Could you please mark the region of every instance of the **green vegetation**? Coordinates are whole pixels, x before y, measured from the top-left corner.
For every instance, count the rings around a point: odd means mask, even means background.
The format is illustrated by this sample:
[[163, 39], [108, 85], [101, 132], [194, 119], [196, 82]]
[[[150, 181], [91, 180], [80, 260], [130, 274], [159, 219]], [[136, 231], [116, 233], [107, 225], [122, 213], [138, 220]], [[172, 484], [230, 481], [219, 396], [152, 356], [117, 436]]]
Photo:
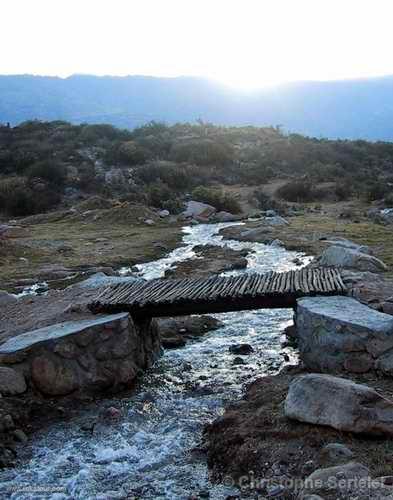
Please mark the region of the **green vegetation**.
[[219, 211], [226, 211], [235, 214], [240, 213], [241, 209], [240, 205], [236, 198], [232, 195], [223, 191], [223, 190], [215, 188], [208, 188], [201, 186], [193, 190], [192, 195], [193, 199], [197, 201], [203, 202], [211, 205], [215, 207]]
[[[342, 201], [355, 197], [367, 202], [384, 199], [391, 204], [393, 180], [393, 143], [319, 139], [293, 134], [286, 135], [278, 127], [220, 127], [206, 123], [169, 125], [153, 122], [133, 130], [121, 130], [109, 125], [72, 125], [63, 121], [44, 122], [30, 121], [13, 128], [0, 127], [0, 210], [10, 215], [25, 215], [47, 210], [69, 199], [70, 193], [77, 199], [96, 194], [106, 197], [147, 204], [157, 208], [166, 208], [175, 213], [181, 209], [182, 202], [189, 195], [216, 206], [219, 210], [238, 212], [240, 208], [236, 199], [220, 186], [267, 186], [284, 178], [287, 182], [279, 187], [275, 197], [287, 202], [318, 202], [325, 199]], [[272, 208], [273, 203], [260, 188], [254, 198], [261, 209]]]

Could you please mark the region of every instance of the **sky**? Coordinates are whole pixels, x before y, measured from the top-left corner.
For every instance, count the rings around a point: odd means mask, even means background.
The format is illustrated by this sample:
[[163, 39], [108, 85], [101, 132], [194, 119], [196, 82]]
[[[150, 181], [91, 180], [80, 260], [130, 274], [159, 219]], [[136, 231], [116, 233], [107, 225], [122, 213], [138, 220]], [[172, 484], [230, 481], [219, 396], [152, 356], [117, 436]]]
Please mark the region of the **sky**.
[[393, 0], [0, 0], [0, 45], [1, 49], [0, 74], [25, 74], [54, 75], [64, 77], [77, 73], [103, 75], [204, 76], [240, 89], [253, 89], [283, 82], [301, 80], [329, 80], [375, 76], [393, 74], [393, 31], [391, 27], [393, 16]]

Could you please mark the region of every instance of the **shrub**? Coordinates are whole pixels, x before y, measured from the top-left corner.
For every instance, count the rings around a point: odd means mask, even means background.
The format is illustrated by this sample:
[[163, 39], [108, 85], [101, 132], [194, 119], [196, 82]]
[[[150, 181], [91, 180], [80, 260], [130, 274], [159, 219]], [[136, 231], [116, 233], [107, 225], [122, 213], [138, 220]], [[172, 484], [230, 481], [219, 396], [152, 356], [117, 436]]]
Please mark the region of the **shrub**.
[[393, 207], [393, 193], [391, 192], [387, 194], [384, 199], [384, 206], [387, 207]]
[[233, 148], [226, 144], [219, 142], [215, 142], [209, 139], [202, 139], [200, 140], [195, 140], [180, 144], [176, 144], [171, 151], [171, 159], [177, 162], [184, 162], [195, 163], [198, 165], [217, 165], [222, 166], [233, 161]]
[[155, 207], [160, 208], [164, 208], [164, 203], [169, 201], [169, 200], [173, 199], [173, 193], [166, 184], [160, 182], [150, 185], [147, 189], [147, 196], [149, 204]]
[[182, 201], [178, 198], [164, 201], [162, 204], [162, 208], [167, 210], [172, 214], [177, 214], [181, 213], [184, 209], [184, 205]]
[[58, 189], [63, 187], [65, 183], [66, 179], [66, 170], [63, 164], [50, 160], [45, 160], [43, 161], [37, 162], [31, 166], [28, 170], [27, 174], [29, 179], [39, 178], [45, 181]]
[[201, 186], [194, 189], [192, 193], [192, 197], [197, 201], [209, 204], [215, 207], [219, 211], [227, 211], [233, 213], [237, 213], [241, 212], [241, 208], [239, 203], [236, 198], [232, 195], [228, 193], [224, 193], [221, 189], [212, 188], [208, 188]]
[[364, 189], [364, 195], [367, 201], [371, 201], [380, 200], [385, 197], [385, 196], [388, 192], [390, 190], [388, 186], [387, 186], [385, 182], [379, 182], [375, 181], [377, 182], [372, 182], [368, 183]]
[[134, 141], [127, 141], [118, 147], [119, 159], [126, 164], [131, 166], [139, 164], [142, 164], [146, 162], [149, 156], [149, 152], [144, 148], [139, 145]]
[[45, 211], [57, 204], [60, 200], [59, 194], [52, 189], [48, 189], [41, 190], [37, 193], [27, 185], [25, 179], [18, 177], [2, 180], [0, 187], [0, 209], [12, 216], [22, 216], [29, 215]]
[[304, 203], [313, 201], [316, 199], [320, 198], [321, 192], [316, 190], [312, 184], [308, 181], [292, 181], [280, 187], [276, 192], [279, 197], [289, 202], [297, 202]]
[[344, 201], [349, 199], [353, 193], [353, 189], [350, 183], [346, 182], [342, 183], [336, 183], [334, 187], [334, 193], [338, 201]]
[[253, 193], [253, 197], [254, 199], [257, 203], [258, 208], [264, 211], [267, 210], [278, 210], [282, 209], [282, 204], [270, 196], [268, 195], [260, 189], [256, 189]]
[[153, 162], [139, 168], [136, 175], [141, 183], [148, 184], [160, 182], [165, 184], [175, 191], [183, 191], [192, 188], [195, 184], [193, 172], [193, 167], [186, 165], [187, 166], [174, 164], [170, 162]]

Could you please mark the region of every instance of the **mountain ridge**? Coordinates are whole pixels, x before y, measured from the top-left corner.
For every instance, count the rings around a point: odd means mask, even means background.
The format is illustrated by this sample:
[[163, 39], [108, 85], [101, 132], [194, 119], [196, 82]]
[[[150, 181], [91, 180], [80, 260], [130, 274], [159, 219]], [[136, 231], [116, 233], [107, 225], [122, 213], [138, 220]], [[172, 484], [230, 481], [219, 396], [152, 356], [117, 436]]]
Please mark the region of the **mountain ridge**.
[[54, 76], [25, 75], [0, 75], [0, 122], [15, 125], [27, 120], [65, 120], [74, 123], [110, 123], [121, 128], [133, 128], [152, 120], [171, 123], [200, 120], [222, 125], [253, 125], [258, 126], [279, 125], [288, 131], [310, 136], [348, 139], [393, 140], [393, 75], [372, 78], [329, 81], [299, 81], [243, 92], [201, 77], [157, 77], [140, 75], [128, 76], [100, 76], [75, 74], [65, 78]]

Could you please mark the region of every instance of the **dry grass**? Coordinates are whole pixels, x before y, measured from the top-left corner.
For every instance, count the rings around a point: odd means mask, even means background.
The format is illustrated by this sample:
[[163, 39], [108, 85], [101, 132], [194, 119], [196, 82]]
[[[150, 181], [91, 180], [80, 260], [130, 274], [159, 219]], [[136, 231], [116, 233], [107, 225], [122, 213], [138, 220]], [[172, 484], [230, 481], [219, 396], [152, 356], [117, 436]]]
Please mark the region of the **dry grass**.
[[[28, 227], [29, 237], [12, 240], [0, 247], [0, 289], [7, 281], [36, 276], [39, 269], [44, 266], [51, 265], [58, 265], [66, 267], [93, 266], [113, 266], [130, 265], [155, 259], [163, 255], [166, 251], [176, 247], [181, 239], [181, 226], [159, 223], [153, 226], [106, 222], [100, 221], [89, 222], [71, 221], [63, 221], [32, 225]], [[155, 243], [159, 243], [164, 247], [158, 248]]]

